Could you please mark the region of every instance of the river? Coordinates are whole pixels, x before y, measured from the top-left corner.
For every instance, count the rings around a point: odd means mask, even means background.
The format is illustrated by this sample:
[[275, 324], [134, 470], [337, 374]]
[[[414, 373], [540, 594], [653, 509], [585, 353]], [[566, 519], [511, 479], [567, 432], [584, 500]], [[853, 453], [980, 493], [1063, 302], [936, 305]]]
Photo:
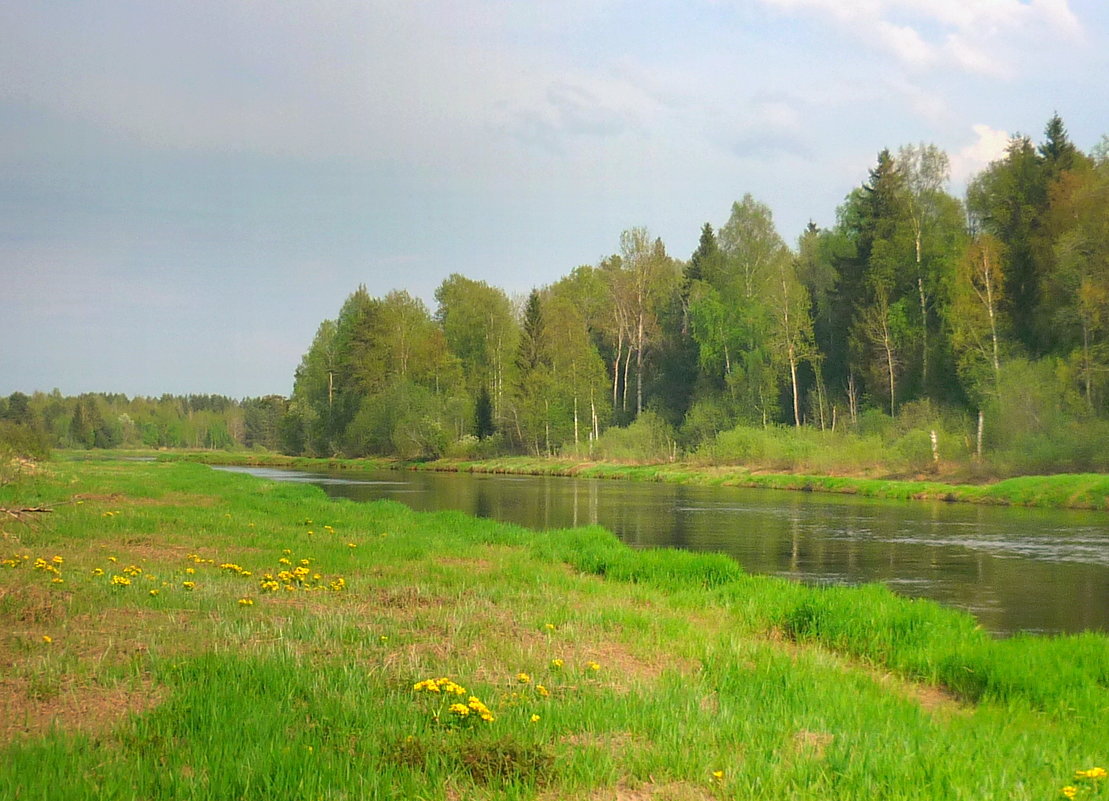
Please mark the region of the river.
[[1024, 631], [1047, 634], [1096, 630], [1109, 632], [1109, 517], [1105, 513], [865, 499], [855, 497], [739, 488], [714, 488], [616, 480], [395, 471], [315, 472], [268, 468], [219, 468], [277, 480], [316, 484], [331, 496], [366, 501], [388, 498], [425, 511], [451, 509], [543, 530], [599, 523], [633, 547], [668, 547], [727, 553], [749, 572], [820, 584], [883, 583], [901, 595], [931, 599], [971, 612], [985, 629], [1002, 636]]

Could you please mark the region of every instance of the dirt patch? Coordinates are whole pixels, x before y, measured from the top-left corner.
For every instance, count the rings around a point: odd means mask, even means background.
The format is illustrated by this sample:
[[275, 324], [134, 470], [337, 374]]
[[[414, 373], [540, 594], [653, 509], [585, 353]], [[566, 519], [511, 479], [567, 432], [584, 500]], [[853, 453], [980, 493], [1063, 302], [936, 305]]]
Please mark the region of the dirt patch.
[[90, 493], [75, 494], [71, 500], [76, 501], [117, 505], [156, 507], [173, 506], [211, 507], [221, 502], [221, 499], [212, 496], [196, 495], [178, 492], [170, 492], [156, 498], [140, 497], [133, 497], [120, 493], [96, 494]]
[[[588, 801], [705, 801], [718, 797], [707, 787], [703, 787], [687, 782], [669, 782], [663, 783], [649, 782], [637, 784], [626, 782], [613, 787], [599, 788], [582, 797]], [[562, 792], [547, 792], [539, 795], [540, 801], [553, 801], [567, 797]]]
[[494, 571], [494, 565], [490, 560], [477, 558], [451, 557], [439, 557], [433, 560], [437, 564], [445, 567], [462, 569], [469, 573], [488, 573]]
[[806, 730], [802, 730], [795, 733], [792, 738], [792, 751], [794, 755], [806, 758], [819, 760], [823, 758], [827, 747], [834, 741], [834, 735], [830, 733]]
[[133, 688], [88, 686], [84, 687], [61, 687], [56, 694], [48, 698], [38, 697], [31, 680], [24, 678], [1, 678], [0, 683], [0, 694], [5, 700], [5, 714], [0, 717], [0, 743], [8, 743], [20, 738], [41, 736], [53, 728], [90, 734], [107, 732], [131, 715], [143, 713], [158, 705], [163, 700], [164, 692], [148, 680]]

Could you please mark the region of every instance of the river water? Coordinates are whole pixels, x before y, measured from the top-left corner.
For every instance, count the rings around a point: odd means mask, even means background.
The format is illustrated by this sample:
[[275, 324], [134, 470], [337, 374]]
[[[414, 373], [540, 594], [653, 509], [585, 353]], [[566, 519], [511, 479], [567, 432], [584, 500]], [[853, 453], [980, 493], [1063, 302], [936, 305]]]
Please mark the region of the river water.
[[543, 530], [599, 523], [633, 547], [666, 547], [723, 552], [735, 558], [747, 571], [820, 584], [853, 584], [876, 581], [905, 596], [929, 598], [973, 613], [985, 629], [1003, 635], [1019, 632], [1060, 633], [1090, 629], [1109, 632], [1109, 514], [1094, 512], [996, 507], [914, 501], [886, 501], [845, 496], [734, 488], [714, 488], [594, 479], [391, 471], [310, 472], [268, 468], [221, 468], [271, 479], [318, 484], [328, 495], [362, 501], [390, 498], [420, 510], [451, 509]]

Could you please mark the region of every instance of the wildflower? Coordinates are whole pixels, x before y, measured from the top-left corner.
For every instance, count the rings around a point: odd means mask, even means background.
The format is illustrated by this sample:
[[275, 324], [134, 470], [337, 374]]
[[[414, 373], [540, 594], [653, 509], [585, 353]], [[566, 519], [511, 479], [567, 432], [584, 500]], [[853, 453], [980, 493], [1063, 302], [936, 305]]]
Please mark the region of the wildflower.
[[540, 716], [537, 714], [532, 714], [529, 720], [533, 723], [537, 722], [540, 720]]
[[551, 667], [554, 669], [561, 669], [564, 664], [563, 659], [558, 658], [551, 660]]
[[1106, 769], [1099, 767], [1095, 767], [1087, 770], [1080, 770], [1076, 771], [1075, 776], [1076, 779], [1086, 778], [1088, 779], [1099, 780], [1104, 778], [1108, 775]]
[[553, 631], [557, 629], [556, 628], [555, 624], [549, 622], [545, 624], [545, 629], [549, 631]]
[[59, 584], [64, 583], [64, 579], [60, 577], [56, 577], [52, 579], [52, 583], [57, 584]]
[[51, 636], [47, 635], [42, 635], [42, 642], [45, 644], [49, 644], [53, 642], [53, 640]]
[[517, 681], [523, 684], [530, 683], [531, 677], [526, 673], [520, 672], [517, 676]]
[[712, 772], [713, 779], [717, 781], [723, 781], [724, 777], [724, 771], [720, 770], [716, 770]]
[[247, 597], [243, 597], [238, 600], [238, 604], [241, 606], [254, 606], [254, 599]]
[[1078, 788], [1072, 785], [1068, 785], [1063, 787], [1060, 791], [1063, 796], [1069, 799], [1075, 798], [1078, 792]]
[[195, 582], [191, 581], [184, 581], [182, 584], [183, 588], [190, 591], [196, 587]]
[[141, 567], [132, 564], [123, 569], [124, 573], [131, 576], [136, 576], [142, 573], [143, 571]]
[[[287, 549], [283, 549], [283, 553], [286, 555], [291, 555], [292, 553], [291, 549], [285, 548]], [[310, 524], [310, 521], [306, 521], [309, 522]]]
[[195, 568], [189, 567], [185, 569], [185, 573], [191, 575], [196, 573]]
[[588, 669], [594, 671], [600, 671], [600, 665], [595, 662], [591, 661], [587, 663]]
[[348, 542], [347, 544], [348, 548], [352, 549], [357, 547], [357, 544], [353, 542]]
[[160, 590], [156, 588], [149, 590], [149, 594], [152, 596], [157, 596], [160, 592]]
[[535, 688], [538, 694], [543, 697], [548, 697], [550, 694], [549, 690], [542, 684], [537, 684]]
[[59, 555], [54, 555], [51, 560], [54, 564], [58, 565], [63, 564], [63, 558]]
[[118, 561], [117, 557], [113, 556], [108, 556], [108, 561], [114, 563]]
[[281, 564], [291, 566], [291, 562], [289, 559], [285, 557], [281, 557], [278, 561], [280, 565]]
[[384, 644], [388, 642], [389, 637], [386, 635], [381, 635], [379, 639], [382, 644]]
[[302, 566], [309, 566], [310, 564], [310, 560], [306, 558], [305, 559], [301, 559], [299, 563]]
[[100, 576], [104, 575], [105, 571], [101, 568], [97, 567], [92, 570], [92, 575], [96, 576]]
[[450, 705], [449, 710], [451, 713], [463, 718], [468, 716], [471, 710], [467, 705], [460, 703]]
[[122, 575], [113, 575], [111, 579], [111, 584], [115, 586], [129, 586], [131, 582], [130, 578]]

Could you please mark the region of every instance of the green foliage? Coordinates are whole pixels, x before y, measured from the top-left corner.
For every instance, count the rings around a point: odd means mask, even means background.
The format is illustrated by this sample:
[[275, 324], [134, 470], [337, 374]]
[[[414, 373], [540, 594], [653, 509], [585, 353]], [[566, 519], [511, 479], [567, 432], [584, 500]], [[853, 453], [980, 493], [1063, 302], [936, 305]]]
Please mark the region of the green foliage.
[[675, 457], [677, 444], [674, 430], [661, 416], [651, 410], [638, 416], [635, 421], [625, 428], [613, 427], [606, 430], [595, 444], [595, 452], [601, 458], [613, 461], [642, 462], [672, 461]]

